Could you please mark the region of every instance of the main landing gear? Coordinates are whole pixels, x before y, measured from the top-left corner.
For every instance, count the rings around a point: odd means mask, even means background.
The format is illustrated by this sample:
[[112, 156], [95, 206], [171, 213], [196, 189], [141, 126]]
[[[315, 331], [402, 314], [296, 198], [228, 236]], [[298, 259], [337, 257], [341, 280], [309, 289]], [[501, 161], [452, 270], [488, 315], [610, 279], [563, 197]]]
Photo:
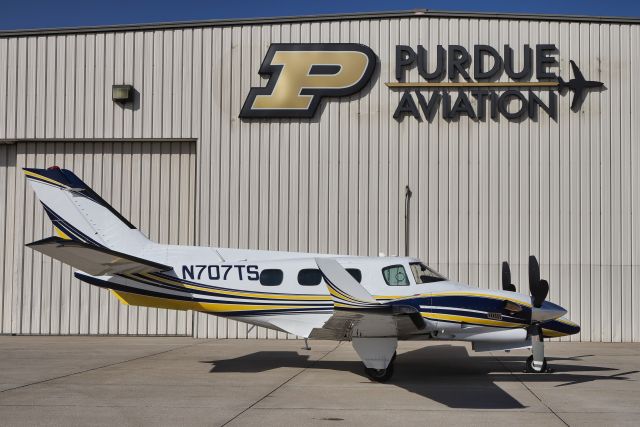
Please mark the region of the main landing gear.
[[395, 351], [393, 356], [388, 366], [384, 369], [380, 369], [368, 368], [365, 365], [365, 372], [368, 377], [373, 381], [380, 382], [382, 383], [387, 381], [393, 376], [394, 370], [394, 364], [396, 357], [397, 353]]

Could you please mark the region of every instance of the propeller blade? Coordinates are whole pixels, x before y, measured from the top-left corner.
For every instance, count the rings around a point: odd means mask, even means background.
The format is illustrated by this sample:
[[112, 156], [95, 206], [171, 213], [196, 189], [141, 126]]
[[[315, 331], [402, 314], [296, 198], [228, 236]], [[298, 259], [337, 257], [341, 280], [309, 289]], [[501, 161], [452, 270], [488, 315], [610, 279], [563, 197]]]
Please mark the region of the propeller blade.
[[549, 292], [549, 283], [544, 279], [537, 282], [539, 283], [536, 292], [534, 296], [534, 307], [541, 307], [545, 300]]
[[538, 262], [535, 256], [529, 256], [529, 285], [532, 298], [532, 305], [537, 308], [541, 307], [548, 293], [549, 289], [548, 281], [540, 280], [540, 270]]
[[540, 270], [538, 262], [535, 256], [531, 255], [529, 258], [529, 265], [528, 263], [529, 271], [528, 269], [529, 277], [529, 284], [530, 286], [535, 283], [536, 285], [540, 280]]
[[505, 289], [507, 285], [511, 285], [511, 273], [510, 268], [508, 262], [506, 262], [506, 261], [502, 263], [502, 285], [503, 289]]

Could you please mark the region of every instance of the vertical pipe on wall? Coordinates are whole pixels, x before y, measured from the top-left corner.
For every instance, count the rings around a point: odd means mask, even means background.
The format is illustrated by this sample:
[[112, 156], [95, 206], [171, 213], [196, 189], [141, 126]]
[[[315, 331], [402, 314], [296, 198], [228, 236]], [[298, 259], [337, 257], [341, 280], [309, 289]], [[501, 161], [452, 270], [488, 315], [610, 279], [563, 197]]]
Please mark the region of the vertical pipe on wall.
[[405, 187], [405, 207], [404, 226], [404, 230], [405, 236], [404, 240], [405, 246], [404, 251], [404, 255], [408, 257], [409, 251], [409, 215], [410, 199], [412, 195], [412, 192], [407, 184]]

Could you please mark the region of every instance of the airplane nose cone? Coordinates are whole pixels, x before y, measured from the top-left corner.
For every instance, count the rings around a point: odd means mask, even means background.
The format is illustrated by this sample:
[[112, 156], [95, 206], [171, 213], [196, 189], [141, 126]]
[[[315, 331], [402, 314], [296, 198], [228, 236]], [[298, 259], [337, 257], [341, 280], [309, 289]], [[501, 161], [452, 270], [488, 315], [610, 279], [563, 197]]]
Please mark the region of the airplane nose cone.
[[559, 318], [563, 316], [567, 313], [567, 310], [556, 304], [546, 301], [545, 301], [540, 308], [532, 308], [532, 321], [542, 322]]

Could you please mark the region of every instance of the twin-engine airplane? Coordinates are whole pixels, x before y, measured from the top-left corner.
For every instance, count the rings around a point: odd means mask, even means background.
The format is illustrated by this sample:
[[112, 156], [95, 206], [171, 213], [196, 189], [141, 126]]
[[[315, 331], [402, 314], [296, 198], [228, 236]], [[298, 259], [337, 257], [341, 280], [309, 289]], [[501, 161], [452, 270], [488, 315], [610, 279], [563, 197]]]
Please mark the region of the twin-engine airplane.
[[152, 242], [69, 170], [54, 167], [47, 169], [23, 169], [52, 222], [57, 236], [27, 244], [31, 248], [76, 268], [75, 276], [84, 282], [111, 290], [121, 302], [132, 305], [198, 311], [294, 334], [306, 338], [350, 341], [364, 364], [367, 375], [374, 381], [385, 381], [392, 376], [398, 340], [449, 340], [470, 341], [475, 351], [509, 350], [519, 348], [533, 348], [525, 366], [529, 372], [547, 372], [544, 354], [544, 338], [570, 335], [579, 332], [579, 326], [561, 317], [567, 313], [562, 307], [545, 300], [549, 289], [548, 283], [540, 278], [539, 264], [534, 256], [529, 258], [529, 285], [531, 296], [516, 292], [507, 262], [503, 264], [503, 290], [479, 289], [447, 280], [416, 258], [404, 257], [361, 257], [237, 249], [164, 245]]

